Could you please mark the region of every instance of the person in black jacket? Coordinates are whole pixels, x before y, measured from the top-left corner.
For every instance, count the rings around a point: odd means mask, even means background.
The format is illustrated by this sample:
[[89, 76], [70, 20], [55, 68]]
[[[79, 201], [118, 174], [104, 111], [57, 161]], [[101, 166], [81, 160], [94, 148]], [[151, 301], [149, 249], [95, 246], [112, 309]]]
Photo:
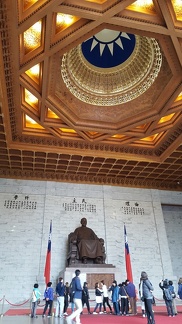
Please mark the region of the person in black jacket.
[[69, 304], [69, 289], [70, 291], [69, 287], [69, 283], [67, 281], [65, 284], [65, 288], [64, 303], [64, 315], [68, 316], [66, 315], [68, 315], [67, 311]]
[[91, 314], [89, 301], [90, 297], [89, 298], [88, 283], [86, 282], [84, 282], [82, 293], [82, 306], [83, 308], [85, 304], [86, 304], [88, 312], [88, 314]]
[[163, 293], [163, 298], [165, 302], [167, 310], [167, 312], [169, 317], [173, 316], [173, 317], [175, 316], [173, 311], [172, 302], [173, 296], [172, 298], [172, 293], [169, 287], [170, 286], [169, 284], [169, 280], [167, 279], [163, 280], [161, 280], [159, 284], [159, 287], [162, 289]]
[[98, 281], [95, 285], [95, 291], [96, 303], [93, 313], [94, 315], [98, 314], [96, 311], [99, 306], [99, 314], [102, 314], [103, 314], [102, 309], [102, 304], [103, 296], [102, 298], [103, 291], [99, 288], [99, 284]]
[[121, 296], [121, 300], [120, 311], [121, 315], [127, 315], [129, 310], [129, 306], [128, 295], [125, 288], [125, 282], [123, 282], [117, 286], [121, 287], [119, 289], [119, 295]]

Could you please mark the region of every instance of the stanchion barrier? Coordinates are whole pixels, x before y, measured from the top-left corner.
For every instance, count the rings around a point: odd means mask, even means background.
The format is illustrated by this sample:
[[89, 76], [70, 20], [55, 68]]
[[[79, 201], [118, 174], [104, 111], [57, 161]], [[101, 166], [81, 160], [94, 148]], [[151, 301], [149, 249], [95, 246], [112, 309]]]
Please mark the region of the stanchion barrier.
[[36, 305], [39, 307], [44, 307], [45, 306], [45, 302], [44, 304], [41, 305], [41, 304]]
[[2, 299], [3, 301], [1, 311], [1, 318], [3, 316], [4, 312], [4, 307], [5, 295], [4, 295]]
[[[28, 299], [24, 302], [19, 304], [15, 304], [8, 301], [5, 297], [5, 296], [4, 294], [3, 298], [0, 299], [0, 302], [3, 301], [1, 309], [0, 317], [1, 315], [1, 317], [4, 316], [4, 305], [5, 301], [11, 306], [15, 307], [19, 307], [24, 305], [29, 302], [30, 302], [30, 310], [31, 308], [31, 298]], [[39, 307], [43, 307], [45, 306], [45, 302], [44, 304], [41, 305], [41, 304], [36, 305]]]
[[162, 302], [163, 304], [164, 300], [165, 299], [159, 299], [154, 296], [155, 300], [159, 301], [157, 302]]
[[[159, 299], [154, 296], [155, 300], [159, 301], [157, 302], [162, 302], [163, 304], [164, 300], [165, 299]], [[93, 300], [89, 300], [90, 302], [94, 302], [95, 300], [94, 298]], [[180, 298], [176, 296], [174, 299], [180, 299]], [[140, 299], [138, 298], [135, 300], [140, 301]], [[113, 302], [111, 301], [113, 300], [109, 299], [110, 302]]]
[[[31, 304], [31, 299], [29, 299], [24, 302], [20, 304], [15, 304], [11, 303], [6, 299], [4, 300], [10, 305], [16, 307], [22, 306], [29, 302], [29, 300]], [[40, 304], [37, 306], [41, 307], [45, 306], [45, 303], [41, 305]]]
[[5, 300], [9, 305], [17, 307], [20, 306], [24, 305], [29, 301], [31, 300], [29, 299], [24, 302], [20, 304], [16, 304], [10, 303], [6, 298]]
[[[155, 300], [156, 300], [163, 303], [164, 301], [164, 299], [159, 299], [154, 296]], [[181, 299], [177, 296], [174, 298], [172, 299], [179, 299], [179, 300]]]

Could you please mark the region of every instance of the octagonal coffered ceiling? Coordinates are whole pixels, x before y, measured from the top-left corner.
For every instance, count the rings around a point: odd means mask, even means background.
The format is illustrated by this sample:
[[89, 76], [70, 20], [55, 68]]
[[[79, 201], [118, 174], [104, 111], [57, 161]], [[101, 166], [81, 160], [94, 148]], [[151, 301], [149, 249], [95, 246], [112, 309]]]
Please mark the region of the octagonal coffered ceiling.
[[182, 5], [180, 1], [149, 0], [143, 1], [105, 1], [67, 0], [63, 1], [27, 0], [1, 2], [2, 19], [1, 24], [1, 90], [0, 94], [2, 114], [1, 123], [1, 146], [3, 154], [0, 160], [1, 176], [59, 180], [64, 181], [89, 182], [120, 185], [163, 188], [179, 190], [181, 182], [182, 97]]

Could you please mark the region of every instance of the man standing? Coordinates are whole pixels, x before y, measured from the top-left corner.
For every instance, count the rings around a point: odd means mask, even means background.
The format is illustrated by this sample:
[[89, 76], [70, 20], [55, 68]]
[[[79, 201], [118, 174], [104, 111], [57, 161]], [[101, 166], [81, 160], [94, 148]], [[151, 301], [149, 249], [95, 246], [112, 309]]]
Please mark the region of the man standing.
[[82, 288], [79, 276], [80, 274], [80, 270], [77, 269], [75, 272], [75, 274], [76, 276], [72, 279], [71, 288], [73, 296], [73, 300], [76, 307], [76, 310], [69, 316], [66, 319], [67, 324], [72, 324], [72, 319], [75, 318], [76, 322], [76, 324], [80, 324], [80, 314], [82, 311]]
[[65, 287], [63, 283], [63, 279], [61, 276], [59, 279], [59, 282], [56, 287], [56, 291], [57, 301], [55, 317], [63, 317], [64, 302], [65, 288]]
[[131, 313], [132, 315], [136, 315], [137, 313], [136, 298], [136, 289], [134, 284], [127, 279], [125, 282], [126, 286], [126, 291], [129, 297], [130, 305], [131, 309]]
[[43, 312], [42, 317], [45, 317], [45, 313], [46, 313], [48, 307], [49, 307], [48, 316], [46, 317], [51, 317], [52, 315], [52, 309], [54, 296], [54, 292], [52, 286], [52, 282], [48, 282], [46, 289], [44, 293], [45, 302], [45, 306]]
[[152, 307], [153, 293], [152, 295], [153, 290], [154, 290], [152, 285], [148, 278], [148, 276], [146, 272], [144, 271], [141, 272], [141, 277], [140, 279], [142, 283], [142, 296], [144, 300], [146, 313], [148, 321], [148, 323], [153, 324], [155, 324], [154, 315], [154, 311], [153, 313]]

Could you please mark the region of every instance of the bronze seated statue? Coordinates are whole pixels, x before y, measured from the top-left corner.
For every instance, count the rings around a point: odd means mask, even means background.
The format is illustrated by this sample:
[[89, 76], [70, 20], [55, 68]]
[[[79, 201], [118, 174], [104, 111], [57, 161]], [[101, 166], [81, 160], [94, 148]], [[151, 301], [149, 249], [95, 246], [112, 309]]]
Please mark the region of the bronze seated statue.
[[82, 217], [81, 222], [81, 227], [75, 229], [75, 231], [69, 234], [68, 237], [68, 250], [69, 248], [67, 259], [67, 264], [68, 266], [72, 264], [79, 263], [85, 263], [83, 264], [92, 263], [101, 264], [105, 263], [106, 256], [105, 251], [104, 244], [104, 240], [100, 238], [99, 239], [93, 230], [87, 227], [86, 228], [87, 223], [87, 219]]

